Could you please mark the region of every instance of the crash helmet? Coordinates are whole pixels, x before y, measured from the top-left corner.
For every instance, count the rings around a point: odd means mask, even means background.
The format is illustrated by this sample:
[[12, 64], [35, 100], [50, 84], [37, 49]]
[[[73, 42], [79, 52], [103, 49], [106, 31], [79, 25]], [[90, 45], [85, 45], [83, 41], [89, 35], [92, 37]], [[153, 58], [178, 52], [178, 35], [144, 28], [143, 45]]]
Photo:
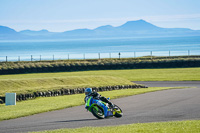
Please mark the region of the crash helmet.
[[91, 94], [92, 93], [92, 89], [90, 88], [86, 88], [85, 91], [85, 95], [87, 96]]

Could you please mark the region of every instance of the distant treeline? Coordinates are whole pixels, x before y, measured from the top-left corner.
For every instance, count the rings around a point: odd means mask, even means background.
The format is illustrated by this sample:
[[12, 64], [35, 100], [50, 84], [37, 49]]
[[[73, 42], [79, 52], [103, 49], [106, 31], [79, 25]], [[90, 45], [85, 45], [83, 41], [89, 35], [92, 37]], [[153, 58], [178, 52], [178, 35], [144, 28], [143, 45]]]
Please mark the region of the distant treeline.
[[99, 70], [107, 70], [126, 69], [130, 69], [151, 68], [170, 68], [191, 67], [200, 67], [200, 56], [183, 56], [181, 57], [152, 57], [134, 58], [112, 59], [90, 60], [63, 60], [51, 61], [23, 62], [1, 62], [0, 65], [0, 74], [14, 74], [33, 73], [56, 72], [65, 72], [78, 71]]

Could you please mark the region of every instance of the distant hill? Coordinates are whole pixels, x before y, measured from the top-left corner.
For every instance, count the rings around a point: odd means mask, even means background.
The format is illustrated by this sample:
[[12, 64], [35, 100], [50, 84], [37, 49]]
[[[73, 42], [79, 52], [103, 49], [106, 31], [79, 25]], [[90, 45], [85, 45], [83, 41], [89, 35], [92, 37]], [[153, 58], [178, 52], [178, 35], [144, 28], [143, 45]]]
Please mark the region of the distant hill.
[[44, 29], [39, 31], [26, 30], [20, 31], [21, 34], [34, 36], [39, 35], [48, 35], [52, 33], [47, 30]]
[[154, 30], [160, 30], [161, 28], [154, 25], [143, 20], [140, 20], [136, 21], [129, 21], [122, 25], [118, 27], [115, 27], [121, 30], [128, 31], [134, 31], [147, 30], [145, 31]]
[[162, 28], [154, 25], [143, 20], [138, 20], [136, 21], [129, 21], [122, 25], [115, 27], [114, 27], [110, 25], [101, 26], [94, 29], [78, 29], [69, 31], [61, 32], [48, 32], [50, 31], [44, 29], [39, 31], [25, 30], [18, 32], [17, 32], [13, 29], [4, 26], [0, 26], [0, 38], [1, 40], [8, 39], [58, 39], [79, 38], [88, 38], [109, 37], [153, 37], [174, 36], [200, 36], [200, 30], [193, 30], [186, 28]]
[[16, 39], [20, 36], [18, 32], [15, 31], [15, 30], [5, 26], [0, 26], [0, 40], [12, 39]]
[[5, 26], [0, 26], [0, 34], [16, 34], [17, 32], [15, 30]]

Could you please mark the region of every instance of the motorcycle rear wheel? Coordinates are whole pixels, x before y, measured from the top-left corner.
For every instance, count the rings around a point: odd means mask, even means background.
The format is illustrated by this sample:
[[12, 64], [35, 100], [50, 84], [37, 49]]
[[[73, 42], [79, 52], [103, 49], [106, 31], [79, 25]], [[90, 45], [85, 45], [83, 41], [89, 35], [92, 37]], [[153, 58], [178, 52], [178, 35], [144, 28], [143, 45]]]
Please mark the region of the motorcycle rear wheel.
[[[94, 107], [91, 108], [91, 111], [94, 116], [99, 119], [104, 119], [104, 112], [103, 111], [100, 107], [96, 106], [96, 108]], [[99, 110], [96, 109], [97, 107], [98, 109]]]

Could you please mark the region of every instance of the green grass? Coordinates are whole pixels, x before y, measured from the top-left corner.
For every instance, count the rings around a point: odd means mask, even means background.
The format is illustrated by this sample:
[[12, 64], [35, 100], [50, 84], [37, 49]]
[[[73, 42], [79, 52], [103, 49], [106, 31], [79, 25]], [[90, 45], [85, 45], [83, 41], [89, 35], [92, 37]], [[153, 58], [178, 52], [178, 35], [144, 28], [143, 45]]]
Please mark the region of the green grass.
[[53, 78], [59, 78], [75, 76], [87, 76], [98, 75], [119, 77], [130, 80], [131, 81], [184, 81], [189, 80], [187, 81], [196, 80], [200, 80], [200, 67], [196, 67], [198, 68], [177, 68], [157, 69], [139, 69], [119, 70], [110, 70], [90, 71], [70, 72], [50, 73], [46, 73], [28, 74], [8, 75], [0, 75], [0, 80], [22, 79], [35, 79], [48, 78], [46, 77]]
[[145, 123], [141, 123], [126, 125], [114, 126], [96, 127], [86, 127], [74, 129], [62, 129], [49, 131], [37, 132], [38, 133], [81, 133], [79, 132], [84, 133], [199, 133], [200, 131], [200, 120], [192, 120], [188, 121], [181, 121], [165, 122]]
[[120, 70], [112, 70], [90, 71], [71, 72], [53, 73], [44, 73], [30, 74], [8, 75], [0, 75], [0, 96], [5, 94], [7, 92], [25, 93], [29, 92], [38, 91], [44, 91], [64, 88], [74, 88], [83, 87], [104, 86], [132, 84], [130, 81], [191, 81], [200, 80], [200, 68], [172, 68], [170, 69], [142, 69]]
[[26, 93], [30, 93], [38, 91], [57, 90], [55, 89], [67, 88], [71, 89], [75, 88], [90, 87], [109, 86], [120, 85], [128, 85], [135, 84], [129, 81], [129, 80], [117, 77], [107, 76], [100, 76], [90, 75], [92, 76], [86, 75], [88, 76], [69, 76], [63, 77], [65, 76], [59, 77], [53, 77], [49, 76], [36, 78], [18, 79], [1, 79], [0, 82], [1, 89], [0, 90], [0, 96], [5, 94], [7, 92], [20, 94], [20, 93], [24, 94]]
[[[68, 95], [56, 97], [45, 97], [37, 98], [33, 100], [19, 102], [18, 101], [16, 106], [10, 106], [0, 105], [0, 121], [10, 119], [26, 116], [44, 112], [52, 111], [53, 110], [57, 110], [61, 109], [76, 106], [85, 104], [84, 103], [84, 94], [77, 94], [75, 95]], [[101, 95], [106, 97], [110, 97], [112, 99], [139, 94], [156, 91], [160, 90], [173, 89], [175, 89], [171, 87], [152, 87], [150, 88], [134, 89], [116, 90], [112, 91], [100, 92]]]

